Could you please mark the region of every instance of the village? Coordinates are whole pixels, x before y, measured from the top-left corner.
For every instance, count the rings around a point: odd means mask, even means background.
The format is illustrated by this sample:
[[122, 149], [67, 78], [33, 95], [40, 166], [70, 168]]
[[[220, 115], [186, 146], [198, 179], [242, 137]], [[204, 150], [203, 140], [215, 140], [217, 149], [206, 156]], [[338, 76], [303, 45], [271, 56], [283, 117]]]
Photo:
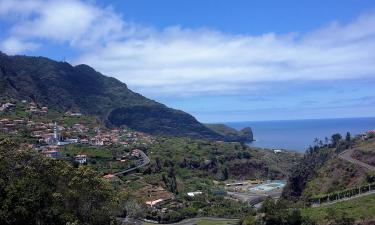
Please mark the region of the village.
[[63, 114], [56, 117], [55, 112], [50, 114], [57, 118], [51, 118], [48, 107], [43, 106], [39, 106], [34, 102], [28, 102], [24, 100], [21, 102], [6, 102], [0, 105], [0, 133], [15, 135], [23, 135], [26, 131], [32, 140], [28, 145], [48, 158], [68, 158], [74, 157], [74, 161], [80, 164], [88, 163], [89, 155], [78, 152], [76, 155], [63, 154], [68, 145], [72, 145], [86, 149], [101, 149], [105, 148], [109, 149], [114, 148], [120, 148], [124, 151], [117, 151], [113, 158], [119, 162], [124, 163], [126, 158], [132, 157], [136, 158], [140, 158], [138, 146], [146, 147], [155, 141], [154, 137], [143, 133], [124, 128], [118, 128], [108, 129], [98, 123], [94, 123], [91, 119], [81, 113], [68, 111]]

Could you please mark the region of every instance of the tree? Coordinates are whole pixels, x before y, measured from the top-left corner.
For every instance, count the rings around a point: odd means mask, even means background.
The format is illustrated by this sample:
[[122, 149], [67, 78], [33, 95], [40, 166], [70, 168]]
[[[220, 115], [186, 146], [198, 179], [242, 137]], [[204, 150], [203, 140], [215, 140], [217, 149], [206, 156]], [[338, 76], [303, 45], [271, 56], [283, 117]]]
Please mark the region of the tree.
[[346, 145], [347, 149], [350, 148], [351, 148], [352, 142], [352, 140], [350, 132], [347, 132], [346, 135], [345, 142], [346, 140]]
[[366, 181], [369, 183], [374, 183], [375, 181], [375, 172], [373, 171], [371, 172], [367, 172], [366, 177]]
[[342, 138], [341, 134], [337, 133], [335, 134], [333, 134], [331, 138], [332, 143], [333, 147], [337, 147], [340, 142]]
[[136, 219], [142, 218], [144, 214], [145, 209], [143, 208], [141, 204], [136, 201], [137, 200], [131, 199], [133, 200], [127, 200], [125, 203], [126, 217]]
[[227, 180], [229, 177], [228, 169], [225, 167], [222, 172], [223, 176], [223, 180]]
[[328, 208], [326, 211], [326, 215], [325, 218], [327, 221], [329, 225], [353, 225], [355, 224], [355, 220], [347, 215], [346, 213], [341, 213], [336, 211], [332, 208]]
[[255, 216], [253, 215], [246, 215], [248, 216], [244, 216], [246, 217], [241, 220], [243, 221], [240, 221], [240, 225], [255, 225], [257, 221]]
[[48, 159], [26, 147], [17, 144], [8, 139], [0, 139], [0, 224], [8, 225], [13, 224], [38, 224], [42, 225], [49, 224], [53, 225], [74, 224], [93, 225], [110, 224], [114, 215], [112, 214], [113, 208], [117, 207], [115, 203], [115, 192], [113, 192], [112, 187], [95, 172], [87, 167], [75, 168], [67, 162], [58, 160]]
[[288, 225], [300, 225], [302, 222], [302, 218], [300, 210], [296, 209], [295, 209], [289, 214], [288, 219]]
[[351, 140], [351, 135], [349, 131], [348, 133], [347, 131], [345, 140], [348, 142], [352, 141]]

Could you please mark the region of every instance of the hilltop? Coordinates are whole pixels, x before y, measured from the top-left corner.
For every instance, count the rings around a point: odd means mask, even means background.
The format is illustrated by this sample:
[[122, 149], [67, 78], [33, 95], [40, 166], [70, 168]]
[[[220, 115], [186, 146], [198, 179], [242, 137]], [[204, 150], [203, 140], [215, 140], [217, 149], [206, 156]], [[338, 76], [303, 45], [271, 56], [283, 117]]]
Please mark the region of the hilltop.
[[4, 98], [33, 101], [59, 111], [77, 111], [89, 115], [96, 116], [110, 126], [126, 126], [133, 129], [155, 135], [178, 136], [184, 136], [214, 139], [223, 139], [222, 135], [216, 133], [197, 121], [194, 117], [182, 111], [173, 109], [143, 96], [128, 89], [127, 85], [114, 78], [103, 75], [87, 65], [81, 65], [73, 66], [65, 62], [58, 62], [44, 57], [10, 56], [0, 53], [0, 95]]
[[253, 133], [251, 128], [249, 127], [244, 128], [239, 131], [224, 124], [205, 124], [208, 128], [216, 132], [217, 133], [222, 135], [225, 136], [225, 140], [228, 141], [251, 142], [252, 140], [253, 142]]

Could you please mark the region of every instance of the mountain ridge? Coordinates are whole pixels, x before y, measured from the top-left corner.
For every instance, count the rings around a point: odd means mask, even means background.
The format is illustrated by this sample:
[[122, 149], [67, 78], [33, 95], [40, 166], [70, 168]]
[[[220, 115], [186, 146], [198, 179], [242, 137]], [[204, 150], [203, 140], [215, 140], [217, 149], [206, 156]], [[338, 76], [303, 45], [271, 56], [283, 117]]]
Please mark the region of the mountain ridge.
[[[153, 100], [147, 98], [138, 93], [131, 91], [126, 84], [112, 77], [105, 76], [88, 65], [82, 64], [73, 66], [66, 62], [58, 62], [45, 57], [21, 56], [9, 56], [0, 52], [0, 95], [4, 98], [11, 98], [19, 100], [31, 100], [46, 105], [51, 108], [64, 111], [71, 110], [87, 114], [96, 116], [111, 126], [126, 126], [133, 129], [155, 135], [170, 136], [186, 136], [198, 138], [219, 139], [224, 139], [223, 136], [209, 129], [199, 122], [192, 116], [180, 110], [175, 110]], [[131, 116], [132, 120], [126, 119], [123, 115]]]

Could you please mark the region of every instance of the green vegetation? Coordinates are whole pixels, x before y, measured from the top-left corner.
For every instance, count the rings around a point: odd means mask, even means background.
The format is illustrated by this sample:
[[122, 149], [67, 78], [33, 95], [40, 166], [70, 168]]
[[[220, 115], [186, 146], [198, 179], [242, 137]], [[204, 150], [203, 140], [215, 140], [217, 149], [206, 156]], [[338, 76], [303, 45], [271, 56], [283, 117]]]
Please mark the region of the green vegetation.
[[74, 224], [101, 225], [114, 223], [114, 217], [118, 213], [122, 214], [126, 213], [118, 204], [122, 198], [113, 192], [112, 187], [98, 176], [95, 172], [87, 167], [83, 167], [75, 168], [68, 163], [63, 161], [47, 159], [27, 148], [14, 143], [8, 139], [0, 139], [0, 224], [59, 224], [63, 225], [68, 224]]
[[[199, 225], [234, 225], [238, 223], [234, 220], [230, 219], [214, 219], [200, 218], [196, 218], [198, 219], [193, 219], [190, 221], [194, 221], [194, 224]], [[145, 222], [144, 225], [154, 225], [153, 223], [149, 223]], [[180, 224], [178, 223], [176, 224], [169, 224], [171, 225], [175, 225]], [[161, 225], [163, 225], [162, 223]]]
[[353, 157], [370, 165], [375, 166], [375, 150], [374, 152], [375, 146], [375, 137], [372, 137], [369, 135], [370, 136], [366, 141], [362, 142], [356, 146], [355, 147], [353, 155]]
[[350, 163], [338, 158], [337, 156], [332, 156], [326, 163], [316, 170], [315, 176], [308, 182], [302, 194], [303, 199], [308, 199], [314, 196], [314, 195], [325, 194], [336, 192], [350, 188], [359, 186], [363, 184], [367, 184], [367, 180], [365, 175], [365, 171], [360, 167], [354, 164]]
[[15, 56], [10, 56], [0, 53], [0, 95], [4, 98], [22, 100], [34, 101], [55, 110], [62, 111], [70, 110], [90, 115], [96, 116], [110, 125], [124, 125], [136, 130], [158, 135], [175, 136], [186, 136], [202, 138], [206, 138], [223, 139], [223, 137], [209, 129], [199, 122], [192, 116], [184, 112], [172, 109], [129, 90], [125, 84], [113, 78], [105, 76], [86, 65], [72, 66], [65, 62], [57, 62], [47, 58], [39, 57]]
[[229, 225], [236, 224], [231, 220], [222, 220], [218, 221], [206, 219], [203, 219], [196, 222], [197, 225]]
[[351, 139], [348, 133], [345, 140], [343, 140], [340, 134], [333, 134], [330, 142], [326, 139], [325, 143], [316, 139], [313, 146], [308, 149], [300, 163], [295, 167], [284, 190], [283, 195], [284, 198], [294, 201], [303, 201], [308, 202], [310, 198], [314, 195], [333, 192], [367, 183], [364, 169], [357, 166], [337, 158], [338, 154], [349, 148], [356, 146], [363, 142], [359, 139]]
[[253, 134], [252, 129], [248, 127], [243, 129], [239, 131], [224, 124], [205, 124], [208, 128], [225, 137], [225, 140], [228, 141], [248, 142], [254, 141], [253, 140]]
[[360, 197], [350, 200], [329, 205], [313, 208], [306, 208], [302, 210], [302, 215], [306, 217], [311, 218], [319, 222], [325, 221], [327, 219], [328, 213], [333, 211], [335, 214], [340, 216], [346, 215], [346, 217], [353, 218], [360, 221], [374, 219], [375, 205], [375, 194], [366, 196]]
[[113, 156], [111, 152], [108, 148], [97, 147], [93, 147], [78, 145], [66, 145], [62, 150], [63, 152], [70, 156], [76, 156], [74, 155], [84, 154], [91, 158], [104, 158], [111, 159], [114, 157]]
[[300, 154], [293, 152], [285, 152], [280, 154], [276, 154], [271, 151], [267, 150], [251, 148], [246, 145], [238, 143], [216, 142], [201, 140], [194, 140], [187, 138], [160, 138], [158, 142], [150, 146], [148, 151], [151, 161], [150, 169], [145, 172], [145, 179], [149, 176], [153, 177], [157, 174], [168, 174], [172, 167], [177, 178], [178, 188], [182, 192], [198, 190], [204, 190], [213, 186], [212, 180], [224, 181], [228, 179], [243, 179], [241, 178], [254, 179], [258, 178], [265, 179], [279, 179], [286, 178], [292, 166], [297, 163], [300, 158]]
[[338, 200], [344, 198], [351, 197], [357, 195], [361, 193], [364, 193], [375, 190], [375, 183], [370, 183], [372, 184], [368, 184], [353, 188], [346, 189], [326, 194], [322, 194], [314, 196], [311, 199], [311, 201], [319, 203], [323, 203], [329, 201]]

